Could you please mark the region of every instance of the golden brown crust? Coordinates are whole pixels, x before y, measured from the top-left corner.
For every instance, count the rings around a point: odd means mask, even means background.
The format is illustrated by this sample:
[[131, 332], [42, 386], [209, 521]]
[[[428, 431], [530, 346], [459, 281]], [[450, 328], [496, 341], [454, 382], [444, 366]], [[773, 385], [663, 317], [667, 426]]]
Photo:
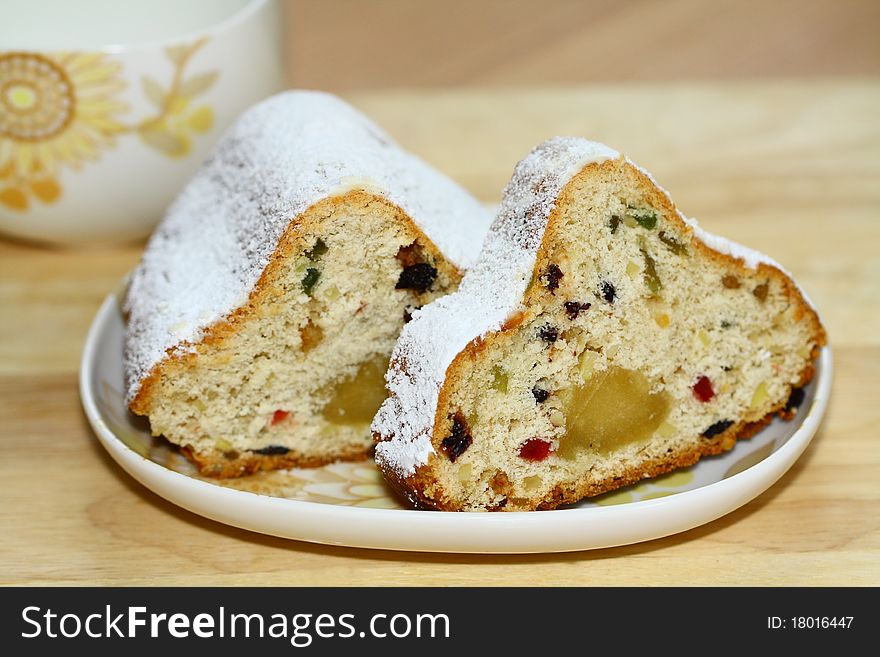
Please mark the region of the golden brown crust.
[[[777, 267], [761, 262], [757, 269], [758, 274], [777, 281], [790, 303], [795, 305], [797, 317], [809, 324], [815, 345], [796, 386], [789, 386], [786, 397], [763, 417], [754, 421], [741, 420], [722, 433], [709, 439], [702, 439], [695, 448], [682, 449], [661, 459], [649, 459], [616, 476], [596, 481], [580, 482], [565, 489], [558, 487], [545, 496], [524, 499], [531, 507], [541, 510], [551, 509], [597, 495], [681, 468], [691, 466], [701, 458], [730, 450], [738, 440], [749, 438], [769, 423], [776, 414], [788, 420], [794, 416], [794, 411], [785, 407], [793, 388], [805, 386], [814, 375], [814, 361], [827, 341], [826, 334], [814, 309], [806, 301], [793, 281]], [[526, 290], [524, 301], [527, 310], [512, 315], [499, 331], [472, 341], [450, 362], [440, 390], [435, 414], [432, 444], [437, 454], [448, 423], [450, 383], [462, 377], [461, 372], [485, 350], [493, 340], [502, 340], [530, 318], [532, 287]], [[462, 510], [461, 501], [452, 499], [446, 494], [433, 472], [432, 460], [439, 457], [432, 455], [427, 464], [408, 477], [402, 477], [391, 467], [383, 467], [384, 475], [391, 485], [417, 508], [456, 511]], [[755, 270], [748, 269], [742, 259], [718, 252], [694, 237], [692, 228], [680, 216], [668, 197], [659, 190], [650, 178], [636, 168], [626, 163], [627, 172], [636, 177], [638, 186], [646, 195], [653, 207], [662, 208], [665, 217], [675, 225], [680, 232], [691, 236], [690, 244], [705, 257], [741, 274], [754, 276]], [[561, 230], [561, 209], [573, 200], [578, 180], [591, 175], [599, 169], [618, 167], [622, 159], [587, 165], [564, 187], [550, 216], [538, 250], [532, 276], [533, 281], [552, 262], [547, 245], [553, 243], [556, 233]], [[505, 510], [504, 504], [486, 510]]]
[[200, 475], [217, 478], [229, 478], [249, 475], [264, 470], [284, 469], [294, 467], [317, 467], [338, 461], [356, 461], [365, 460], [370, 457], [372, 450], [354, 449], [323, 458], [298, 454], [292, 451], [285, 454], [273, 454], [269, 455], [250, 452], [243, 454], [238, 453], [208, 452], [195, 452], [189, 447], [182, 447], [181, 452], [198, 468]]
[[[432, 258], [437, 267], [457, 285], [463, 274], [444, 257], [441, 251], [402, 209], [381, 196], [362, 190], [352, 190], [344, 194], [323, 199], [311, 206], [291, 221], [250, 294], [247, 302], [216, 323], [205, 329], [199, 342], [191, 345], [178, 345], [167, 350], [165, 358], [154, 366], [142, 381], [129, 407], [134, 414], [148, 416], [155, 402], [160, 380], [195, 367], [196, 360], [209, 351], [218, 349], [237, 332], [239, 325], [260, 316], [277, 295], [277, 288], [285, 262], [307, 248], [310, 236], [321, 231], [328, 217], [344, 204], [381, 204], [394, 213], [395, 218]], [[183, 445], [182, 450], [199, 468], [203, 475], [219, 477], [230, 477], [246, 475], [257, 471], [290, 467], [312, 467], [338, 460], [358, 460], [368, 458], [374, 446], [370, 445], [364, 448], [325, 458], [308, 457], [289, 452], [286, 456], [251, 454], [231, 460], [209, 454], [197, 454]], [[184, 352], [181, 346], [191, 347]]]
[[[695, 465], [702, 457], [717, 455], [733, 448], [737, 441], [750, 438], [770, 423], [776, 414], [788, 419], [794, 416], [794, 412], [786, 412], [785, 401], [759, 421], [737, 423], [722, 433], [709, 439], [704, 439], [697, 448], [685, 449], [670, 453], [662, 459], [646, 459], [633, 468], [614, 477], [586, 482], [567, 488], [557, 487], [547, 495], [526, 499], [529, 507], [539, 510], [551, 510], [561, 506], [599, 495], [683, 468]], [[433, 475], [430, 460], [428, 465], [421, 467], [413, 475], [403, 478], [392, 468], [383, 468], [386, 479], [394, 490], [417, 508], [424, 510], [463, 511], [461, 503], [448, 497]], [[506, 505], [496, 505], [485, 510], [490, 511], [506, 511]]]

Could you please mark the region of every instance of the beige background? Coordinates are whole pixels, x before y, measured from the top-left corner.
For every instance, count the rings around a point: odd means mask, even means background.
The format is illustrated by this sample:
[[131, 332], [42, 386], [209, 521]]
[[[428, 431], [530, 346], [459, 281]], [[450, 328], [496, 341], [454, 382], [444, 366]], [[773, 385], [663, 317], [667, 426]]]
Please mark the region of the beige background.
[[300, 0], [289, 7], [291, 75], [298, 84], [338, 89], [409, 147], [486, 200], [496, 200], [516, 161], [540, 140], [557, 133], [589, 135], [625, 151], [656, 174], [685, 213], [699, 217], [705, 227], [769, 253], [787, 266], [816, 301], [831, 336], [836, 367], [831, 405], [821, 430], [805, 454], [775, 486], [734, 513], [692, 531], [643, 544], [583, 553], [502, 557], [407, 554], [310, 545], [236, 530], [182, 511], [135, 483], [105, 455], [83, 417], [77, 393], [78, 363], [87, 328], [102, 299], [137, 261], [142, 245], [91, 252], [63, 251], [0, 240], [0, 578], [0, 583], [213, 584], [570, 584], [735, 584], [770, 585], [880, 584], [880, 254], [880, 94], [876, 2], [745, 2], [719, 13], [715, 2], [443, 2], [321, 2]]
[[452, 86], [566, 85], [602, 81], [650, 81], [874, 75], [880, 74], [880, 2], [871, 0], [590, 0], [286, 0], [287, 60], [293, 85], [334, 90]]

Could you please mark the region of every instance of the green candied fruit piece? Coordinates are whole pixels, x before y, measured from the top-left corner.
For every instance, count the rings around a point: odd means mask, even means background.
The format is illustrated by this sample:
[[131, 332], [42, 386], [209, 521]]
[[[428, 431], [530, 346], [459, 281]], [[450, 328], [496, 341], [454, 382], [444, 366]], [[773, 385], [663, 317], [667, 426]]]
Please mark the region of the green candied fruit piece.
[[635, 221], [644, 228], [650, 230], [656, 228], [658, 221], [657, 214], [653, 209], [647, 208], [632, 208], [628, 208], [629, 214]]
[[306, 269], [306, 273], [302, 279], [301, 284], [303, 290], [307, 295], [311, 296], [312, 292], [320, 277], [320, 270], [311, 267]]
[[308, 251], [305, 254], [308, 259], [312, 261], [316, 261], [328, 251], [328, 247], [324, 241], [320, 238], [318, 238], [314, 246]]
[[491, 386], [491, 388], [503, 393], [508, 393], [508, 384], [509, 380], [508, 375], [502, 367], [496, 365], [492, 369], [493, 380]]
[[650, 291], [655, 295], [659, 293], [662, 288], [661, 282], [656, 270], [656, 262], [644, 248], [640, 249], [645, 262], [645, 268], [643, 274], [645, 283]]
[[668, 247], [670, 251], [677, 255], [687, 255], [688, 253], [686, 245], [662, 231], [660, 231], [658, 235], [661, 242]]
[[609, 225], [610, 231], [613, 236], [617, 231], [622, 221], [621, 216], [614, 214], [611, 218], [608, 225]]

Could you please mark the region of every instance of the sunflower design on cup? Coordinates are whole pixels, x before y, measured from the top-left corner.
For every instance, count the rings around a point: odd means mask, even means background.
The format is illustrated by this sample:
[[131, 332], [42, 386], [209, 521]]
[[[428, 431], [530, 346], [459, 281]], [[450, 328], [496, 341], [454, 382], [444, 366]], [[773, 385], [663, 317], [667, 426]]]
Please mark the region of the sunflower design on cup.
[[187, 75], [187, 69], [191, 59], [208, 39], [202, 38], [190, 44], [167, 47], [164, 51], [171, 68], [170, 82], [163, 84], [149, 75], [141, 77], [142, 91], [155, 112], [134, 123], [128, 117], [130, 107], [121, 96], [126, 89], [121, 63], [108, 54], [99, 52], [64, 52], [48, 54], [22, 51], [0, 52], [0, 206], [24, 214], [36, 203], [53, 204], [65, 193], [58, 177], [62, 167], [77, 171], [101, 159], [103, 153], [116, 147], [118, 139], [126, 135], [138, 135], [143, 144], [171, 158], [182, 158], [190, 153], [194, 138], [210, 131], [214, 124], [214, 112], [209, 105], [196, 103], [196, 98], [211, 88], [219, 75], [213, 70]]

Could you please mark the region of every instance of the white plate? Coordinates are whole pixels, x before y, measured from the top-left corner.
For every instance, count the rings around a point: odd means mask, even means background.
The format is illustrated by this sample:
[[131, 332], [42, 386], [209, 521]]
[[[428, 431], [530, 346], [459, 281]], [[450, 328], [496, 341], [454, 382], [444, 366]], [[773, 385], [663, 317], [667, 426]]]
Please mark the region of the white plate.
[[201, 479], [187, 461], [163, 442], [152, 439], [144, 423], [127, 412], [123, 400], [122, 346], [123, 324], [116, 297], [109, 295], [92, 323], [81, 362], [80, 385], [84, 409], [98, 437], [113, 458], [139, 482], [173, 503], [211, 519], [245, 529], [286, 538], [336, 545], [399, 550], [474, 553], [511, 553], [556, 552], [601, 548], [650, 540], [697, 527], [742, 506], [772, 485], [799, 457], [815, 433], [827, 404], [832, 376], [831, 350], [822, 350], [815, 377], [793, 422], [777, 420], [751, 439], [738, 442], [734, 449], [720, 456], [705, 458], [692, 467], [556, 511], [517, 513], [441, 513], [403, 509], [384, 484], [373, 463], [335, 464], [319, 468], [271, 472], [228, 481]]

